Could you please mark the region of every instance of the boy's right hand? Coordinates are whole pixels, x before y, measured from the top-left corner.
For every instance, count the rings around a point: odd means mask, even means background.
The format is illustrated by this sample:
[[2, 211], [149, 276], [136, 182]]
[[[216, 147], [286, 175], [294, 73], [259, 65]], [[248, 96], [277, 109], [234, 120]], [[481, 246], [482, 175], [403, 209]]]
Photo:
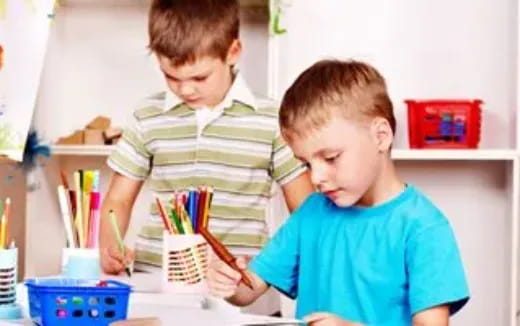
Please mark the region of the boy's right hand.
[[[214, 256], [210, 263], [206, 277], [209, 290], [212, 295], [222, 298], [227, 299], [235, 295], [239, 286], [239, 283], [241, 279], [241, 274], [233, 269], [221, 260], [215, 257]], [[238, 257], [236, 262], [239, 268], [245, 270], [248, 268], [245, 260], [243, 257]]]
[[124, 272], [126, 266], [130, 264], [134, 261], [135, 256], [133, 251], [125, 246], [125, 256], [122, 255], [117, 245], [114, 246], [104, 247], [100, 247], [100, 254], [101, 266], [104, 273], [113, 275], [117, 275]]

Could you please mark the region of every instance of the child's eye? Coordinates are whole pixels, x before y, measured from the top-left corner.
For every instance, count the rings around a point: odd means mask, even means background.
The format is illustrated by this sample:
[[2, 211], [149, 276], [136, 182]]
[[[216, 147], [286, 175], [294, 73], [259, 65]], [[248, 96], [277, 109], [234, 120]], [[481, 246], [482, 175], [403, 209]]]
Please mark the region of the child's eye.
[[328, 163], [334, 163], [340, 155], [341, 154], [336, 154], [336, 155], [324, 158], [326, 159], [324, 160]]
[[201, 82], [206, 80], [208, 78], [204, 76], [205, 77], [194, 77], [194, 80], [198, 82]]

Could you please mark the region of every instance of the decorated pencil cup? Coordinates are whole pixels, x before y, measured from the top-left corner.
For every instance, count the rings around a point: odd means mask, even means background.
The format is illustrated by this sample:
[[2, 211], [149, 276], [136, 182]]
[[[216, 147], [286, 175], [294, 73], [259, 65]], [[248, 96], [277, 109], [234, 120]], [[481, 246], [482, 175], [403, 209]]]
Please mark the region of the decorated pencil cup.
[[17, 267], [18, 253], [18, 248], [11, 248], [7, 249], [0, 249], [0, 319], [21, 319], [21, 310], [19, 306], [16, 302]]
[[93, 248], [63, 248], [62, 265], [62, 275], [67, 278], [73, 279], [94, 280], [100, 279], [101, 275], [99, 249]]
[[171, 234], [166, 231], [163, 234], [163, 253], [162, 257], [163, 263], [162, 274], [163, 272], [162, 283], [163, 292], [174, 293], [205, 293], [207, 289], [205, 280], [205, 276], [208, 268], [208, 245], [204, 238], [199, 234]]

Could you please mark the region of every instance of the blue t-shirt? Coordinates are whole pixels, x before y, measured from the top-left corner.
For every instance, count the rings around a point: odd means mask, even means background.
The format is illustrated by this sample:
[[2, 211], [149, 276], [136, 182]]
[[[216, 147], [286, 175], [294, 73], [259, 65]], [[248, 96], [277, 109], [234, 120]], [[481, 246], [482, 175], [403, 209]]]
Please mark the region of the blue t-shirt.
[[452, 314], [458, 311], [468, 300], [468, 288], [457, 244], [448, 220], [428, 199], [413, 186], [409, 185], [398, 196], [378, 206], [366, 208], [357, 207], [339, 208], [323, 194], [316, 193], [310, 196], [292, 216], [288, 219], [263, 250], [250, 264], [250, 269], [266, 282], [293, 298], [297, 298], [296, 317], [301, 318], [313, 312], [331, 312], [344, 319], [377, 326], [411, 325], [413, 314], [428, 308], [448, 303]]

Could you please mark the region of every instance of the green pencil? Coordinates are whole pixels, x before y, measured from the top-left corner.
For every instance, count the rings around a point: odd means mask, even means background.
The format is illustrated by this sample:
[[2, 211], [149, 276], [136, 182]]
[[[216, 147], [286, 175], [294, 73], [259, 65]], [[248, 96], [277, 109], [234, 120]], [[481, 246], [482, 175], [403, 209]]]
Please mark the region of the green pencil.
[[[120, 252], [121, 252], [124, 258], [125, 255], [125, 247], [122, 239], [117, 221], [115, 214], [113, 210], [109, 210], [109, 217], [111, 220], [112, 227], [119, 247]], [[131, 277], [131, 273], [130, 266], [126, 264], [125, 269], [125, 270], [128, 276]]]
[[184, 234], [185, 232], [179, 217], [176, 212], [174, 208], [172, 209], [171, 210], [171, 218], [173, 221], [179, 234]]

